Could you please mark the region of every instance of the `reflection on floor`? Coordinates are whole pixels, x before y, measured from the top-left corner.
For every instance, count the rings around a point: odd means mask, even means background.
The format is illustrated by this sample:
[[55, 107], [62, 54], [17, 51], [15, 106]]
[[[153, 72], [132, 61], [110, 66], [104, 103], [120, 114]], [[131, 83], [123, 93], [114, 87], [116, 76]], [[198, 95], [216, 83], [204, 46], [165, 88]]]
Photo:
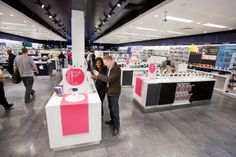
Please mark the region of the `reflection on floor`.
[[[124, 157], [200, 157], [236, 157], [236, 99], [214, 93], [212, 101], [210, 105], [206, 105], [195, 107], [168, 111], [144, 114], [139, 111], [132, 101], [132, 88], [124, 88], [120, 98], [121, 130], [119, 136], [115, 137], [111, 136], [111, 128], [103, 124], [103, 139], [100, 145], [86, 147], [54, 152], [49, 149], [49, 145], [44, 106], [52, 93], [52, 87], [60, 81], [60, 78], [54, 76], [52, 79], [35, 79], [36, 98], [34, 102], [26, 105], [23, 102], [24, 89], [22, 84], [18, 85], [14, 85], [7, 80], [5, 84], [5, 89], [8, 99], [15, 102], [15, 108], [6, 114], [2, 107], [0, 109], [0, 157], [16, 157], [20, 156], [25, 157], [29, 156], [48, 157], [52, 156], [61, 157], [111, 157], [115, 156]], [[106, 100], [104, 103], [105, 113], [104, 120], [109, 120]]]

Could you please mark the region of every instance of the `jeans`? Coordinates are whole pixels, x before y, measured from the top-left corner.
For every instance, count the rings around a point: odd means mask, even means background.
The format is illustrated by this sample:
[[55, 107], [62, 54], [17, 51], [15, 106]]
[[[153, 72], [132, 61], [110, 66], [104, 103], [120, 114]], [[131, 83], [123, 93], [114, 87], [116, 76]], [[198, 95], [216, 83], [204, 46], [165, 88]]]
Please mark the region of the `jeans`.
[[118, 102], [119, 100], [119, 96], [108, 96], [108, 102], [110, 113], [110, 117], [113, 123], [113, 127], [115, 127], [112, 129], [118, 129], [118, 131], [120, 127], [120, 123], [119, 110], [119, 106]]
[[21, 78], [23, 82], [26, 89], [25, 94], [25, 99], [24, 97], [25, 101], [26, 102], [30, 100], [30, 94], [34, 94], [35, 91], [32, 89], [34, 81], [34, 77], [32, 76], [30, 77], [23, 77]]
[[4, 87], [3, 82], [0, 81], [0, 103], [3, 107], [4, 105], [4, 108], [8, 107], [9, 104], [8, 103], [5, 96]]

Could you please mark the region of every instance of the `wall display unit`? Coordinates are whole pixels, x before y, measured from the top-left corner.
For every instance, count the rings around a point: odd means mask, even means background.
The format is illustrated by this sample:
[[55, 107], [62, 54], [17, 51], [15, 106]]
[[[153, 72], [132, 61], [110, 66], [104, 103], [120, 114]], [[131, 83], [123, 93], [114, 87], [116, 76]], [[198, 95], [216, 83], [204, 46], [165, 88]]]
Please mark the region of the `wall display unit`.
[[0, 63], [5, 63], [8, 57], [7, 52], [6, 54], [7, 49], [6, 44], [5, 42], [0, 42]]
[[175, 47], [170, 47], [170, 54], [171, 60], [173, 63], [171, 64], [176, 65], [177, 65], [181, 63], [187, 63], [189, 59], [189, 47], [185, 46], [187, 47], [181, 46], [177, 46]]

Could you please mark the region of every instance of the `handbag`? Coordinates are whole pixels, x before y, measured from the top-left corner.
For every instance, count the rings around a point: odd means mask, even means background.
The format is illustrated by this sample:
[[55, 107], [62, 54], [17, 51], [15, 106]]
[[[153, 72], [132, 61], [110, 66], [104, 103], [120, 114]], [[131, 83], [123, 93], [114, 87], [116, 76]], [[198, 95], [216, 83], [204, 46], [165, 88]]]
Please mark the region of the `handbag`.
[[18, 72], [18, 68], [14, 74], [13, 73], [12, 82], [16, 84], [17, 84], [21, 82], [21, 77], [19, 71]]

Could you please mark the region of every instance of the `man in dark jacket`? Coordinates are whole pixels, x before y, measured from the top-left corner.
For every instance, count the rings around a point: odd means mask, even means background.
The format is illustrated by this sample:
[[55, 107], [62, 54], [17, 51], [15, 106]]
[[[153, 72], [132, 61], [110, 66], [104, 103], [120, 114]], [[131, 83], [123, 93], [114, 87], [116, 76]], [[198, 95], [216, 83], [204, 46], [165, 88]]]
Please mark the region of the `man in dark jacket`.
[[108, 69], [108, 71], [107, 75], [98, 74], [100, 73], [94, 69], [94, 74], [96, 77], [96, 78], [107, 82], [108, 89], [107, 92], [108, 103], [110, 112], [110, 116], [111, 120], [109, 121], [104, 122], [109, 125], [113, 125], [113, 136], [116, 136], [119, 132], [120, 126], [119, 107], [119, 102], [118, 104], [120, 94], [121, 92], [121, 82], [120, 84], [121, 70], [119, 66], [118, 66], [116, 62], [114, 62], [111, 56], [106, 56], [102, 59], [104, 60], [104, 65], [106, 65]]
[[14, 71], [14, 65], [13, 67], [14, 61], [16, 56], [13, 54], [11, 50], [7, 50], [8, 56], [9, 54], [8, 61], [8, 71], [13, 77]]

